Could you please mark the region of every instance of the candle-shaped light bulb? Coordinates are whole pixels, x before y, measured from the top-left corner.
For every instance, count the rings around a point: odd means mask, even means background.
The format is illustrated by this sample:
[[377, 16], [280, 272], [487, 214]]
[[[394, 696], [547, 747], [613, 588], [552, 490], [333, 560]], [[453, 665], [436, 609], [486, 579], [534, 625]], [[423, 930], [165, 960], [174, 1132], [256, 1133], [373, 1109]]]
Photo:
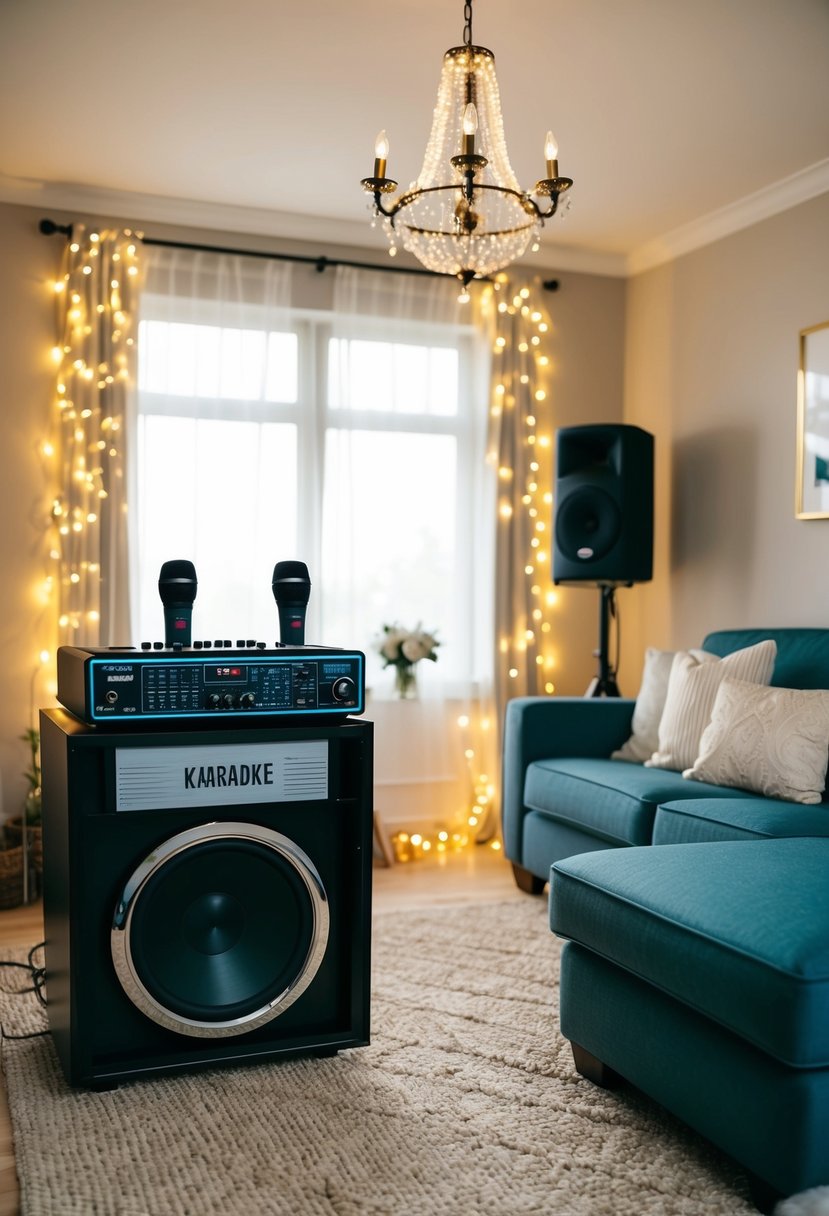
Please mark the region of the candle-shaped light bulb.
[[386, 173], [386, 166], [389, 150], [389, 141], [385, 130], [381, 130], [378, 134], [375, 141], [375, 154], [374, 177], [380, 179], [384, 178]]
[[465, 107], [462, 120], [463, 140], [463, 154], [467, 156], [475, 155], [475, 135], [477, 131], [478, 123], [477, 111], [475, 105], [470, 102]]
[[547, 179], [554, 179], [558, 177], [558, 145], [552, 131], [548, 130], [546, 134], [544, 149], [544, 153], [546, 164]]

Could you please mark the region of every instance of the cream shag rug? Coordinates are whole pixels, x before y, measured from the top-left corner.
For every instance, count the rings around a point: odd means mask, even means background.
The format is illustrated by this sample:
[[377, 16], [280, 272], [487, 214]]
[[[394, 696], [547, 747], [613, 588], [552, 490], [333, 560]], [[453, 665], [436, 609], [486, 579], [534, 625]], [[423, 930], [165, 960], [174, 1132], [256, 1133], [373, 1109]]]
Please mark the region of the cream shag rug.
[[[372, 1045], [329, 1059], [307, 1059], [140, 1082], [103, 1094], [70, 1091], [65, 1085], [49, 1038], [4, 1042], [2, 1053], [13, 1123], [16, 1156], [25, 1216], [446, 1216], [745, 1216], [754, 1213], [739, 1168], [633, 1090], [605, 1092], [578, 1077], [557, 1026], [558, 943], [548, 929], [544, 899], [421, 912], [386, 913], [374, 919]], [[43, 1016], [33, 997], [1, 994], [0, 1018], [8, 1035], [40, 1028]], [[6, 989], [19, 984], [14, 972], [2, 973]]]

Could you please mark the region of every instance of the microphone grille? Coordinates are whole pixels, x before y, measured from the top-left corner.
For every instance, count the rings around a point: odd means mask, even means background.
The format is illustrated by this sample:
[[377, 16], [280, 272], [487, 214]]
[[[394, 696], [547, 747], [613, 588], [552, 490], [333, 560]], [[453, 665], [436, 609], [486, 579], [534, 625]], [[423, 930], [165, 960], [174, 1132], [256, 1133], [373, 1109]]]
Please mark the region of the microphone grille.
[[272, 590], [278, 604], [307, 604], [310, 594], [311, 583], [308, 569], [305, 563], [298, 561], [282, 561], [275, 564], [272, 580]]
[[273, 575], [273, 582], [285, 580], [299, 580], [310, 583], [310, 578], [308, 569], [306, 564], [300, 561], [289, 560], [277, 562], [274, 568]]
[[165, 596], [173, 595], [176, 600], [191, 602], [195, 601], [197, 588], [197, 578], [194, 565], [191, 561], [182, 559], [164, 562], [161, 568], [158, 583], [159, 591], [164, 601]]

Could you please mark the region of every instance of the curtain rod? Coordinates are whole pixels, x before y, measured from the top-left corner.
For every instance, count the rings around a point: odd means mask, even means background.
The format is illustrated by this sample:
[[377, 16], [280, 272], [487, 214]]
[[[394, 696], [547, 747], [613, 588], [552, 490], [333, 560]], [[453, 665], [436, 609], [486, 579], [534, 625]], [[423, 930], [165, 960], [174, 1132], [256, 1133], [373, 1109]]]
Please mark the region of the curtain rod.
[[[146, 237], [139, 238], [145, 246], [187, 249], [191, 251], [264, 258], [313, 265], [319, 274], [330, 268], [341, 266], [387, 273], [399, 273], [437, 278], [448, 277], [432, 270], [385, 264], [376, 264], [354, 260], [295, 254], [236, 248]], [[71, 240], [72, 224], [63, 225], [44, 217], [39, 224], [39, 231], [45, 235], [61, 234]], [[559, 279], [550, 279], [542, 282], [545, 290], [553, 292], [559, 289]]]

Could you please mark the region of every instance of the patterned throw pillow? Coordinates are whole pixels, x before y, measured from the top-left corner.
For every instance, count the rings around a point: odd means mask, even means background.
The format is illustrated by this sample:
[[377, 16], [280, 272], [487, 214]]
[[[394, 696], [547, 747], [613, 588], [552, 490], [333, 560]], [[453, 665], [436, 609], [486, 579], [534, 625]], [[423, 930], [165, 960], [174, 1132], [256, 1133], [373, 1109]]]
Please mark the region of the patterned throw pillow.
[[770, 688], [728, 679], [722, 682], [718, 691], [710, 723], [703, 734], [699, 756], [694, 765], [683, 773], [684, 777], [713, 784], [746, 789], [768, 796], [806, 804], [816, 804], [822, 800], [829, 757], [829, 691]]
[[710, 720], [719, 687], [724, 679], [730, 678], [767, 686], [772, 674], [777, 649], [774, 640], [766, 640], [755, 645], [732, 653], [719, 660], [701, 662], [689, 652], [680, 652], [674, 658], [669, 679], [667, 696], [658, 734], [658, 748], [647, 762], [648, 766], [682, 771], [693, 766], [699, 752], [702, 735]]

